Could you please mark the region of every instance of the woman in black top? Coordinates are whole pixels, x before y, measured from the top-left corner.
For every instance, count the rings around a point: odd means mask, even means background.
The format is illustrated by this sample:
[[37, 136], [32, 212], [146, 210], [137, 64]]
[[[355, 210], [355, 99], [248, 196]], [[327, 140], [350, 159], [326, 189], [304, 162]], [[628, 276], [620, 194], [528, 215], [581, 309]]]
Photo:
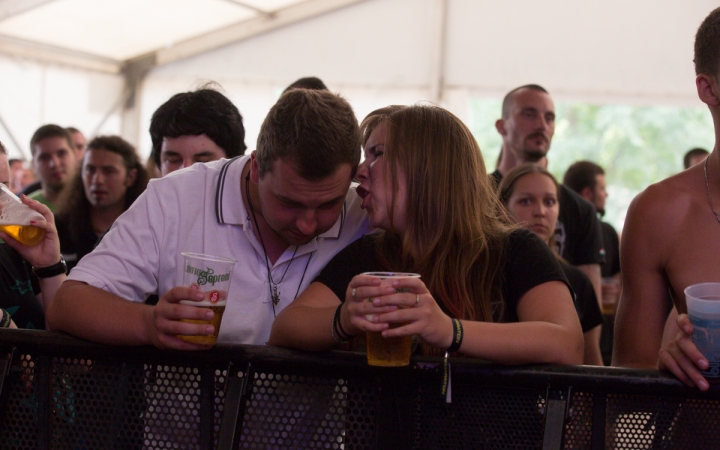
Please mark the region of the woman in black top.
[[[523, 164], [513, 169], [504, 176], [498, 188], [499, 197], [505, 205], [516, 223], [532, 231], [546, 243], [550, 249], [554, 248], [554, 234], [559, 211], [558, 182], [546, 169], [534, 164]], [[568, 264], [556, 255], [576, 295], [575, 303], [584, 335], [585, 348], [584, 355], [584, 365], [603, 365], [599, 344], [602, 321], [602, 316], [596, 295], [589, 279], [582, 271]]]
[[[582, 334], [566, 279], [551, 252], [535, 235], [509, 225], [490, 183], [480, 151], [469, 129], [452, 113], [435, 106], [392, 106], [372, 112], [362, 123], [365, 159], [357, 170], [358, 190], [372, 225], [381, 231], [356, 241], [337, 255], [318, 278], [295, 301], [276, 316], [269, 344], [316, 350], [333, 348], [340, 340], [334, 330], [349, 338], [368, 331], [381, 332], [384, 337], [419, 335], [429, 353], [450, 351], [505, 364], [544, 363], [578, 364], [582, 362]], [[380, 287], [379, 282], [359, 274], [366, 270], [388, 270], [420, 273], [422, 279], [405, 279], [391, 287]], [[457, 346], [455, 319], [459, 319], [464, 337]], [[390, 329], [392, 322], [405, 325]]]

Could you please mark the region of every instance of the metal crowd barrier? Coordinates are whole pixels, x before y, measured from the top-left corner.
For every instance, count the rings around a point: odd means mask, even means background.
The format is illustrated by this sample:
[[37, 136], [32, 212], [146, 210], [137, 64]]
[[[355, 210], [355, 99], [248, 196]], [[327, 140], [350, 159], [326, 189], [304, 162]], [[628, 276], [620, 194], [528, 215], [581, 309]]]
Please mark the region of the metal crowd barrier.
[[668, 375], [654, 371], [591, 367], [543, 366], [503, 367], [473, 360], [451, 359], [451, 403], [440, 393], [443, 372], [440, 358], [415, 358], [407, 368], [377, 368], [367, 366], [364, 355], [350, 352], [307, 353], [259, 346], [220, 346], [204, 352], [163, 351], [147, 347], [113, 347], [90, 343], [58, 333], [26, 330], [0, 330], [0, 449], [262, 449], [301, 448], [330, 449], [634, 449], [719, 448], [720, 438], [720, 388], [703, 393], [687, 387]]

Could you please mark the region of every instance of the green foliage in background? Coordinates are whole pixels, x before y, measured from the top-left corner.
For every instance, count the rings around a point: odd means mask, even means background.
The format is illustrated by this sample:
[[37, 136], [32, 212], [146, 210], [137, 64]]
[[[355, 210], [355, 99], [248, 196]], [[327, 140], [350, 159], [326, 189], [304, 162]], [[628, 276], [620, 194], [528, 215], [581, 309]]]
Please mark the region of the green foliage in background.
[[[633, 197], [647, 186], [683, 170], [682, 159], [686, 151], [694, 147], [702, 147], [711, 150], [714, 144], [713, 123], [709, 112], [706, 107], [684, 108], [654, 106], [596, 105], [571, 102], [556, 103], [556, 128], [548, 158], [550, 171], [561, 181], [566, 168], [577, 160], [591, 160], [605, 168], [609, 194], [605, 220], [621, 230], [627, 208]], [[501, 99], [476, 99], [470, 102], [468, 125], [476, 138], [482, 150], [489, 171], [494, 171], [501, 143], [501, 139], [493, 124], [500, 117]]]

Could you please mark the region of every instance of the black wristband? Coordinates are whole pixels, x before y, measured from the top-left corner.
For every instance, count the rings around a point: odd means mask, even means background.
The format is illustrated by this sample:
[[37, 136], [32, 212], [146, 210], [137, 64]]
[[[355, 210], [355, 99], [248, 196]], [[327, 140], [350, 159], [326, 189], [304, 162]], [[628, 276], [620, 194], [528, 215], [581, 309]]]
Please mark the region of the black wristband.
[[342, 336], [337, 326], [340, 319], [339, 317], [341, 306], [342, 308], [342, 302], [336, 309], [332, 321], [331, 326], [331, 330], [332, 336], [335, 341], [340, 344], [345, 344], [350, 340], [346, 336]]
[[9, 313], [3, 309], [2, 310], [2, 315], [0, 321], [0, 328], [9, 328], [11, 323], [11, 317]]
[[50, 278], [62, 274], [67, 274], [67, 265], [62, 255], [59, 262], [50, 266], [39, 268], [33, 267], [32, 269], [35, 274], [38, 278]]
[[463, 333], [463, 328], [461, 323], [459, 319], [452, 318], [453, 330], [453, 339], [451, 345], [448, 347], [447, 352], [454, 352], [458, 351], [462, 343], [464, 334]]
[[337, 331], [340, 338], [348, 341], [354, 338], [356, 336], [353, 336], [346, 332], [342, 326], [340, 315], [341, 311], [342, 304], [341, 304], [336, 311], [336, 317]]

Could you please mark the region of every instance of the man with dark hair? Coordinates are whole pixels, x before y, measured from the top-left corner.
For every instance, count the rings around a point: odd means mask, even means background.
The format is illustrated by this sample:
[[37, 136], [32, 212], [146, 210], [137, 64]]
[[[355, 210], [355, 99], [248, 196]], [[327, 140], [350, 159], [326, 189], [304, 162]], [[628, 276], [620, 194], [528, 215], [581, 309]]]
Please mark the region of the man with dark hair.
[[[612, 308], [616, 307], [616, 303], [621, 291], [621, 273], [619, 250], [619, 238], [617, 232], [612, 225], [606, 222], [600, 221], [602, 238], [605, 260], [601, 267], [602, 282], [601, 286], [603, 298], [609, 298], [613, 300], [608, 302], [609, 308], [603, 305], [604, 321], [600, 342], [603, 361], [607, 365], [611, 364], [612, 352], [612, 339], [614, 316]], [[607, 198], [605, 173], [602, 167], [590, 161], [578, 161], [569, 167], [564, 176], [563, 183], [593, 205], [600, 217], [604, 216], [606, 199]]]
[[66, 127], [66, 130], [70, 133], [73, 143], [73, 147], [77, 161], [81, 161], [84, 155], [86, 147], [86, 141], [85, 137], [80, 130], [74, 127]]
[[[218, 341], [223, 343], [266, 344], [275, 314], [290, 303], [306, 287], [337, 252], [369, 230], [365, 214], [360, 208], [361, 200], [350, 185], [360, 158], [360, 138], [357, 120], [348, 102], [331, 92], [294, 89], [281, 96], [262, 124], [257, 150], [248, 156], [196, 165], [184, 171], [153, 181], [135, 203], [119, 218], [94, 251], [76, 265], [47, 314], [50, 327], [104, 343], [132, 345], [152, 344], [159, 347], [192, 350], [208, 347], [179, 340], [176, 335], [211, 335], [212, 310], [179, 304], [180, 300], [198, 300], [197, 291], [182, 286], [183, 252], [202, 253], [237, 259]], [[142, 304], [146, 297], [154, 292], [161, 296], [156, 306]], [[180, 319], [206, 321], [202, 323], [183, 323]]]
[[[528, 84], [512, 90], [503, 98], [502, 117], [496, 121], [496, 128], [503, 140], [500, 159], [496, 171], [490, 175], [498, 185], [503, 175], [522, 163], [540, 163], [546, 160], [554, 132], [555, 122], [554, 104], [547, 90], [537, 84]], [[597, 298], [601, 299], [601, 287], [600, 264], [604, 261], [599, 221], [593, 206], [570, 189], [561, 184], [559, 191], [560, 210], [556, 228], [555, 240], [558, 253], [571, 264], [576, 266], [588, 275], [595, 289]]]
[[[720, 282], [720, 166], [718, 143], [720, 138], [720, 8], [716, 8], [704, 20], [696, 33], [694, 57], [696, 76], [695, 83], [700, 100], [708, 106], [715, 125], [715, 146], [705, 161], [651, 186], [639, 194], [630, 205], [625, 223], [621, 248], [623, 290], [617, 315], [613, 364], [618, 366], [659, 368], [670, 370], [684, 382], [706, 391], [710, 386], [700, 372], [709, 369], [708, 360], [698, 352], [689, 335], [692, 329], [685, 314], [675, 321], [676, 312], [686, 313], [684, 289], [691, 285], [703, 282]], [[669, 291], [676, 309], [666, 321], [666, 299]]]
[[695, 165], [704, 161], [710, 153], [706, 149], [700, 148], [693, 148], [687, 152], [684, 156], [683, 161], [684, 169], [687, 169]]
[[304, 77], [297, 80], [287, 87], [283, 92], [284, 93], [292, 89], [300, 88], [304, 89], [319, 90], [328, 90], [327, 86], [322, 82], [322, 80], [316, 77]]
[[54, 124], [41, 126], [33, 135], [30, 142], [32, 157], [32, 167], [40, 180], [40, 189], [27, 195], [32, 199], [36, 200], [46, 205], [54, 212], [54, 205], [67, 181], [74, 175], [77, 162], [71, 135], [66, 129]]
[[139, 196], [147, 188], [148, 176], [133, 146], [118, 136], [101, 136], [93, 139], [87, 147], [80, 170], [71, 181], [59, 200], [56, 222], [61, 245], [61, 251], [69, 269], [73, 268], [81, 258], [92, 251], [100, 238], [114, 222]]
[[176, 170], [187, 167], [197, 162], [208, 162], [243, 155], [246, 149], [244, 141], [245, 135], [242, 118], [237, 108], [220, 92], [206, 87], [192, 92], [179, 93], [175, 95], [157, 109], [151, 118], [150, 133], [152, 141], [152, 156], [163, 177]]
[[[564, 176], [563, 183], [593, 205], [601, 217], [605, 215], [605, 206], [607, 197], [605, 173], [602, 167], [590, 161], [578, 161], [568, 168]], [[601, 277], [610, 277], [618, 275], [620, 271], [619, 246], [618, 234], [611, 224], [600, 221], [603, 240], [603, 248], [605, 252], [605, 261], [601, 266]]]

